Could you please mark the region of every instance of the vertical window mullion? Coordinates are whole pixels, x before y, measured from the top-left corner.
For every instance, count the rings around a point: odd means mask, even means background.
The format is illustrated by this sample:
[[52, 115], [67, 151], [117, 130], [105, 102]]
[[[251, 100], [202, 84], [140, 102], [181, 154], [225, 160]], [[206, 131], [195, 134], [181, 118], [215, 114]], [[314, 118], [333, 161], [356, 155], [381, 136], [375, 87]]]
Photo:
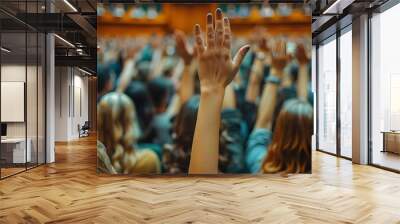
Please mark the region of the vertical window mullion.
[[[28, 157], [27, 152], [28, 147], [27, 134], [28, 131], [27, 126], [28, 122], [27, 115], [27, 87], [28, 75], [27, 77], [28, 69], [28, 45], [28, 27], [26, 23], [25, 24], [25, 79], [24, 98], [25, 98], [24, 103], [24, 110], [25, 130], [25, 170], [27, 170], [27, 161]], [[25, 21], [27, 21], [27, 0], [25, 2]]]
[[341, 109], [340, 105], [341, 101], [341, 91], [340, 87], [341, 81], [341, 75], [340, 54], [340, 39], [341, 33], [339, 29], [339, 27], [337, 27], [336, 38], [336, 152], [337, 156], [341, 156], [341, 113], [340, 115]]
[[316, 106], [316, 150], [319, 150], [319, 97], [320, 99], [319, 94], [319, 44], [317, 44], [316, 47], [316, 69], [315, 67], [316, 73], [316, 78], [315, 76], [316, 84], [316, 101], [315, 99], [316, 105], [313, 106]]

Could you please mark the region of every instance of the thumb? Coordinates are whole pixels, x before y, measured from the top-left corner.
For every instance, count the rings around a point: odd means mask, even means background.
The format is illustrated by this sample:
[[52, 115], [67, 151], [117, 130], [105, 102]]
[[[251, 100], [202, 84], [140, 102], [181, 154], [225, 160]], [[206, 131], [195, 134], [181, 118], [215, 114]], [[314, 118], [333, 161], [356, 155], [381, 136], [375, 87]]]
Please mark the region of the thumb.
[[249, 51], [250, 47], [249, 45], [244, 45], [246, 46], [241, 47], [238, 51], [234, 57], [233, 62], [234, 71], [237, 71], [239, 68], [244, 58], [248, 51]]

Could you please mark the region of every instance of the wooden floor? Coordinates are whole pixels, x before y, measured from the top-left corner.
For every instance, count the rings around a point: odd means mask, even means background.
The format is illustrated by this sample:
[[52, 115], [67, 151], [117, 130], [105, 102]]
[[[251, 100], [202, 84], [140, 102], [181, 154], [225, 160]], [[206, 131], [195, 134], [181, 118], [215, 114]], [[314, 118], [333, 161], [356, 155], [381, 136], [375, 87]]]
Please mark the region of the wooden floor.
[[376, 150], [373, 155], [373, 160], [374, 164], [376, 164], [387, 167], [392, 168], [390, 169], [400, 170], [400, 154], [397, 154], [389, 152], [383, 152]]
[[2, 178], [5, 177], [21, 172], [26, 170], [25, 167], [23, 168], [1, 168], [1, 176]]
[[78, 142], [57, 145], [56, 156], [57, 160], [55, 164], [40, 167], [0, 181], [0, 223], [173, 223], [386, 223], [400, 223], [400, 175], [368, 166], [352, 165], [350, 161], [336, 158], [316, 151], [313, 155], [313, 175], [294, 175], [286, 178], [276, 175], [253, 177], [249, 176], [212, 178], [201, 177], [181, 178], [98, 176], [95, 171], [96, 151], [94, 138], [87, 138]]

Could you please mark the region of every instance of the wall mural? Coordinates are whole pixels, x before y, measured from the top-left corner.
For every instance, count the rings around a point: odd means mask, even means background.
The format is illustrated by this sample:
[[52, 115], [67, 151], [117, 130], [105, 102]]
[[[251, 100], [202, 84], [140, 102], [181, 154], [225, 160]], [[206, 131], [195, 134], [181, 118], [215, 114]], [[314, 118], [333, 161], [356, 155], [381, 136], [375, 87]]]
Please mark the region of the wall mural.
[[311, 90], [311, 16], [309, 7], [301, 4], [126, 4], [98, 3], [98, 81], [97, 114], [98, 139], [97, 148], [98, 172], [112, 174], [164, 174], [168, 175], [205, 174], [311, 173], [311, 138], [313, 134], [313, 94]]

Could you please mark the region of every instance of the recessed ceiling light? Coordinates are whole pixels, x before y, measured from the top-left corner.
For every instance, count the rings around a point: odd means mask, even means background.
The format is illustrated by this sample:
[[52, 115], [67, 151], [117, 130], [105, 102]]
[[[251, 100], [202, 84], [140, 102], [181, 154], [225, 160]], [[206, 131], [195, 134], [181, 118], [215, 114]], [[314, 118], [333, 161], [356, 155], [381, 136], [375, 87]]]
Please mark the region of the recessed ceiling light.
[[10, 53], [12, 51], [6, 48], [2, 47], [0, 48], [2, 52], [3, 51], [7, 53]]
[[93, 75], [87, 71], [82, 69], [78, 67], [78, 71], [79, 70], [84, 73], [90, 76]]
[[56, 34], [53, 35], [71, 47], [75, 48], [75, 45], [74, 45], [70, 42], [60, 36]]
[[67, 4], [74, 12], [78, 12], [78, 11], [68, 0], [64, 0], [65, 4]]
[[322, 14], [342, 14], [344, 9], [353, 3], [356, 0], [337, 0], [327, 8]]

